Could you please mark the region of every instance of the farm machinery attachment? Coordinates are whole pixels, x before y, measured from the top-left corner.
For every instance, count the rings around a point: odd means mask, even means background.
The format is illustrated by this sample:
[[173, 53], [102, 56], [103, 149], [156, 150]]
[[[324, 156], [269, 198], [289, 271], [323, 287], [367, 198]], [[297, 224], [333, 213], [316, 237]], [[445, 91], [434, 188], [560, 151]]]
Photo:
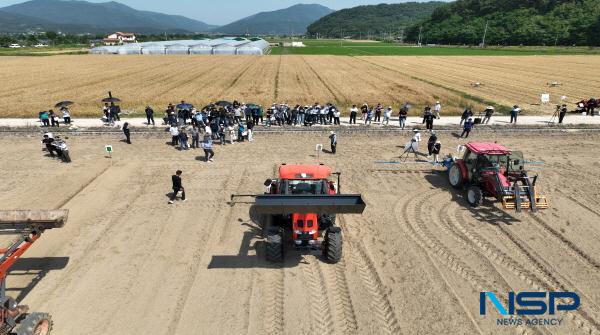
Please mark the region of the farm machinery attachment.
[[523, 209], [530, 209], [533, 213], [540, 209], [548, 208], [548, 202], [545, 196], [540, 195], [536, 186], [537, 176], [530, 177], [524, 169], [524, 163], [523, 153], [516, 151], [512, 151], [503, 146], [496, 143], [469, 143], [462, 147], [463, 156], [455, 161], [450, 167], [448, 172], [449, 182], [454, 188], [467, 188], [467, 200], [471, 206], [476, 207], [480, 205], [486, 196], [494, 197], [501, 202], [505, 209], [514, 209], [519, 212]]
[[6, 295], [6, 277], [11, 268], [17, 261], [41, 236], [48, 229], [63, 228], [69, 214], [67, 210], [40, 210], [38, 211], [0, 211], [0, 235], [14, 235], [18, 237], [6, 248], [0, 248], [0, 335], [11, 334], [14, 330], [17, 335], [46, 335], [50, 333], [52, 326], [51, 316], [46, 313], [28, 313], [28, 306], [20, 305], [14, 299]]
[[[262, 230], [263, 237], [266, 237], [266, 259], [273, 262], [283, 262], [286, 240], [291, 239], [296, 249], [320, 249], [325, 260], [331, 263], [337, 263], [342, 258], [342, 239], [341, 228], [336, 225], [336, 214], [362, 214], [366, 206], [361, 195], [341, 195], [339, 185], [340, 173], [332, 173], [331, 168], [321, 165], [283, 165], [279, 169], [279, 179], [268, 179], [264, 182], [267, 189], [264, 195], [232, 195], [232, 200], [237, 197], [255, 197], [251, 210], [257, 213]], [[333, 175], [337, 175], [337, 182], [328, 179]]]

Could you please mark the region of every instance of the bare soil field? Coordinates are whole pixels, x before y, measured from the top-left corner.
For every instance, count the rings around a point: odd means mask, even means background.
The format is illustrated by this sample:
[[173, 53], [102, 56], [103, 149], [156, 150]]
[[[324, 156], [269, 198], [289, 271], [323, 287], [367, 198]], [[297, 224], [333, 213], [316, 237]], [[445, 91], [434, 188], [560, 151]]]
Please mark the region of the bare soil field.
[[[3, 57], [0, 69], [0, 80], [4, 83], [0, 92], [0, 117], [35, 117], [39, 111], [51, 108], [57, 101], [72, 100], [78, 103], [73, 108], [74, 117], [100, 115], [100, 101], [110, 91], [123, 100], [122, 107], [125, 113], [141, 114], [148, 103], [158, 111], [164, 109], [168, 103], [178, 103], [182, 98], [199, 106], [222, 99], [257, 103], [267, 106], [274, 102], [293, 105], [298, 104], [333, 102], [344, 108], [361, 103], [392, 105], [397, 110], [406, 100], [415, 106], [414, 113], [419, 113], [425, 104], [431, 104], [440, 99], [445, 114], [458, 114], [468, 105], [480, 111], [486, 103], [495, 103], [505, 106], [520, 104], [526, 113], [552, 112], [552, 105], [545, 108], [536, 105], [542, 92], [552, 93], [553, 102], [564, 94], [572, 101], [597, 95], [600, 91], [600, 82], [586, 79], [600, 64], [600, 58], [592, 56], [422, 57], [280, 56], [256, 57], [205, 56], [129, 56], [63, 55], [50, 57]], [[551, 88], [546, 84], [555, 81], [562, 83], [560, 87]], [[479, 81], [485, 85], [475, 89], [469, 85]]]
[[[364, 215], [339, 215], [344, 237], [344, 260], [333, 266], [322, 261], [317, 254], [304, 254], [289, 248], [283, 265], [266, 263], [259, 227], [249, 213], [250, 204], [228, 205], [230, 193], [262, 193], [264, 179], [274, 176], [280, 163], [315, 163], [314, 145], [325, 142], [327, 133], [256, 134], [256, 142], [217, 147], [214, 164], [198, 161], [199, 151], [180, 152], [165, 144], [166, 137], [137, 138], [135, 132], [130, 146], [109, 135], [94, 137], [77, 136], [70, 139], [72, 164], [64, 164], [43, 155], [37, 136], [0, 136], [1, 159], [0, 163], [0, 202], [3, 209], [69, 208], [71, 217], [64, 228], [47, 232], [25, 255], [8, 278], [7, 292], [35, 310], [52, 313], [57, 334], [498, 334], [600, 334], [600, 211], [596, 205], [600, 190], [600, 168], [597, 145], [600, 135], [592, 133], [561, 134], [482, 132], [473, 134], [473, 140], [495, 140], [524, 152], [528, 159], [545, 163], [531, 166], [540, 176], [538, 184], [549, 199], [551, 208], [536, 214], [508, 211], [489, 201], [476, 210], [469, 207], [461, 192], [451, 189], [444, 173], [428, 164], [381, 165], [374, 161], [397, 159], [406, 135], [340, 134], [337, 156], [322, 155], [320, 161], [341, 172], [343, 193], [361, 193], [368, 205]], [[575, 312], [556, 314], [563, 321], [560, 326], [517, 327], [496, 325], [497, 312], [479, 316], [479, 291], [493, 291], [505, 296], [508, 291], [575, 291], [581, 296], [581, 307]], [[170, 190], [170, 175], [181, 168], [189, 202], [168, 205], [166, 195]], [[448, 133], [439, 133], [447, 154], [462, 143]], [[113, 160], [105, 157], [104, 144], [114, 144]]]

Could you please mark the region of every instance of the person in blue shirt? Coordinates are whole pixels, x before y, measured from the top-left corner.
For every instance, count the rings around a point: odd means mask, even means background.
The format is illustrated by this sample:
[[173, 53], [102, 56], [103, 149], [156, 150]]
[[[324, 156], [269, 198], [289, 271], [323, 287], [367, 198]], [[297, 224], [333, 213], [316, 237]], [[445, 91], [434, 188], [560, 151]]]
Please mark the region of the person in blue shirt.
[[460, 137], [463, 138], [464, 135], [466, 139], [467, 137], [468, 139], [469, 134], [473, 127], [473, 122], [472, 118], [470, 118], [466, 121], [465, 122], [463, 127], [463, 131]]

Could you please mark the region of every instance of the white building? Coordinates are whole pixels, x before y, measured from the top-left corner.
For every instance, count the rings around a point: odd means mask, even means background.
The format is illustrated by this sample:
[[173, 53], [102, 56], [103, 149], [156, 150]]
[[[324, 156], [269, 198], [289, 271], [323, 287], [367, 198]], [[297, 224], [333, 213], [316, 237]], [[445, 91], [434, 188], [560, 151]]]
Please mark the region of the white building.
[[119, 45], [129, 43], [133, 43], [138, 42], [134, 33], [130, 33], [116, 32], [103, 39], [105, 45]]

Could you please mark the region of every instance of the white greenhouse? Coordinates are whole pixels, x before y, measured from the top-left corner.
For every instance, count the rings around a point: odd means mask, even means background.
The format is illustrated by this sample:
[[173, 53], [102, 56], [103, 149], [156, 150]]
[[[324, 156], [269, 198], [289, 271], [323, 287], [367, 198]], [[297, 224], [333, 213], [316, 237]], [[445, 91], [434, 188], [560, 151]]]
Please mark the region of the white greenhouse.
[[166, 47], [166, 49], [165, 53], [168, 54], [173, 54], [182, 55], [189, 54], [189, 49], [190, 49], [188, 45], [180, 44], [174, 44]]
[[219, 39], [185, 40], [159, 41], [153, 42], [147, 42], [117, 46], [102, 46], [91, 49], [90, 53], [95, 54], [111, 54], [132, 55], [136, 54], [151, 55], [160, 55], [164, 54], [177, 55], [184, 55], [188, 54], [197, 55], [207, 55], [211, 54], [224, 55], [264, 55], [269, 53], [270, 44], [262, 39], [250, 39], [230, 37], [217, 38]]
[[144, 45], [142, 48], [142, 54], [147, 55], [156, 55], [165, 54], [166, 47], [164, 45], [156, 44], [152, 44], [148, 45]]

